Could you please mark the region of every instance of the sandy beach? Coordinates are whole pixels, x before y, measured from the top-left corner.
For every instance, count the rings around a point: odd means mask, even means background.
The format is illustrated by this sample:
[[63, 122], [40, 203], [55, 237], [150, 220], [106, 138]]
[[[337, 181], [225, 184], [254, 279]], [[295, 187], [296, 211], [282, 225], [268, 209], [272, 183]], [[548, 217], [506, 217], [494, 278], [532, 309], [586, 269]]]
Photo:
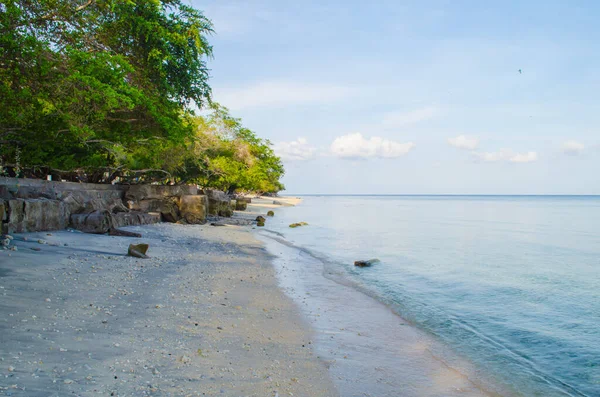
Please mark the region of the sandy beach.
[[[18, 251], [0, 251], [0, 394], [14, 396], [151, 396], [337, 396], [324, 364], [314, 353], [311, 332], [297, 307], [278, 286], [270, 256], [253, 235], [251, 227], [231, 226], [157, 224], [127, 229], [142, 233], [142, 239], [77, 233], [68, 231], [20, 234], [13, 236]], [[125, 256], [129, 243], [149, 243], [149, 260]], [[262, 200], [262, 204], [250, 207], [243, 217], [250, 218], [271, 206], [269, 200]]]

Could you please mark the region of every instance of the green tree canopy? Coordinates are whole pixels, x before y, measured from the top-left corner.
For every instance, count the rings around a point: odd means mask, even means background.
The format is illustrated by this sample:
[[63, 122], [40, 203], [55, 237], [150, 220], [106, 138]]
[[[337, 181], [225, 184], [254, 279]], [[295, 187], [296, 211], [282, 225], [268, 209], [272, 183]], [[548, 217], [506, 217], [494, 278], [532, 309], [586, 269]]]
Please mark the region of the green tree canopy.
[[[206, 37], [213, 32], [212, 22], [199, 11], [178, 0], [0, 0], [0, 164], [0, 171], [7, 163], [14, 174], [22, 168], [27, 176], [54, 174], [62, 178], [95, 182], [137, 182], [194, 183], [229, 191], [238, 189], [268, 192], [275, 192], [284, 188], [279, 181], [284, 171], [280, 160], [273, 152], [270, 144], [242, 126], [241, 121], [231, 116], [226, 108], [212, 102], [206, 60], [212, 56], [212, 49]], [[203, 109], [210, 106], [207, 116], [195, 116], [192, 109]]]
[[56, 169], [94, 168], [126, 166], [136, 168], [153, 165], [144, 158], [132, 158], [131, 153], [144, 148], [150, 152], [163, 141], [181, 142], [189, 133], [189, 127], [181, 118], [191, 105], [202, 107], [210, 98], [206, 60], [213, 53], [205, 35], [212, 33], [212, 24], [201, 12], [185, 5], [179, 0], [134, 1], [130, 0], [91, 0], [83, 1], [61, 0], [3, 0], [0, 6], [0, 95], [3, 99], [0, 111], [0, 154], [5, 162], [14, 162], [17, 151], [21, 151], [21, 162], [28, 167], [43, 166]]

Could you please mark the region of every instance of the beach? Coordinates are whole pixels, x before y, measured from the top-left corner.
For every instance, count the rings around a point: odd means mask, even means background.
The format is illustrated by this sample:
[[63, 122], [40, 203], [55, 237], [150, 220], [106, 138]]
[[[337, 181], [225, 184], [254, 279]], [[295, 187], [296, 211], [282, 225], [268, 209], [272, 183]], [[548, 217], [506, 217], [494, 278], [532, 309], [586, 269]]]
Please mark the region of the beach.
[[[452, 339], [464, 308], [448, 321], [442, 312], [422, 312], [427, 321], [421, 321], [414, 309], [435, 310], [427, 296], [437, 297], [436, 306], [445, 303], [442, 293], [425, 296], [418, 290], [424, 283], [409, 273], [398, 279], [398, 269], [421, 269], [425, 264], [394, 261], [398, 249], [389, 239], [399, 230], [394, 222], [386, 237], [364, 235], [365, 226], [346, 214], [356, 205], [355, 211], [376, 211], [361, 199], [283, 198], [255, 198], [245, 211], [236, 211], [232, 218], [211, 219], [206, 225], [159, 224], [124, 228], [142, 234], [142, 238], [84, 234], [73, 230], [16, 234], [13, 241], [19, 251], [0, 251], [0, 395], [21, 396], [103, 395], [120, 396], [326, 396], [360, 397], [407, 396], [526, 396], [535, 387], [549, 395], [570, 395], [536, 372], [505, 382], [516, 364], [485, 366], [489, 361], [517, 351], [467, 335]], [[428, 238], [411, 237], [416, 226], [400, 240], [405, 252], [436, 253]], [[148, 260], [125, 256], [130, 243], [149, 243]], [[348, 258], [365, 259], [378, 254], [383, 262], [366, 269], [355, 269]], [[402, 280], [402, 284], [383, 295], [369, 283]], [[257, 227], [253, 220], [260, 215], [266, 217], [266, 227]], [[446, 270], [429, 267], [426, 274], [434, 276]], [[306, 227], [290, 228], [289, 223], [308, 221]], [[407, 287], [416, 288], [410, 295], [398, 295]], [[481, 351], [478, 357], [464, 346]], [[529, 201], [515, 203], [529, 209]], [[531, 369], [520, 360], [518, 368]], [[438, 320], [445, 328], [433, 328]], [[479, 309], [472, 302], [468, 310]], [[347, 258], [331, 256], [331, 251]], [[272, 209], [274, 218], [265, 214]]]
[[[15, 234], [13, 240], [19, 251], [0, 251], [0, 394], [14, 396], [60, 396], [64, 395], [145, 396], [337, 396], [324, 364], [313, 352], [313, 334], [298, 309], [278, 285], [271, 259], [261, 243], [255, 239], [250, 227], [163, 224], [126, 228], [144, 235], [141, 239], [87, 234], [67, 231]], [[125, 256], [129, 243], [149, 243], [148, 260]], [[261, 206], [250, 208], [244, 216], [249, 217], [268, 208], [266, 199]]]

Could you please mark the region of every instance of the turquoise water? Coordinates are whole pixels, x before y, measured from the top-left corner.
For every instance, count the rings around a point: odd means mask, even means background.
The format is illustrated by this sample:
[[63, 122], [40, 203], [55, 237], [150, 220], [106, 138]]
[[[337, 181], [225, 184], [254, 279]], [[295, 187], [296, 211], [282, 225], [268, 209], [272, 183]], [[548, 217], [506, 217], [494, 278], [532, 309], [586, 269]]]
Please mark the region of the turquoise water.
[[[304, 248], [325, 261], [329, 269], [341, 273], [391, 307], [404, 318], [430, 333], [477, 366], [490, 379], [503, 384], [513, 394], [527, 396], [600, 396], [600, 197], [546, 196], [305, 196], [301, 206], [279, 210], [267, 226], [295, 245]], [[379, 258], [382, 262], [370, 268], [354, 268], [353, 260]], [[310, 226], [290, 230], [288, 223], [306, 221]]]

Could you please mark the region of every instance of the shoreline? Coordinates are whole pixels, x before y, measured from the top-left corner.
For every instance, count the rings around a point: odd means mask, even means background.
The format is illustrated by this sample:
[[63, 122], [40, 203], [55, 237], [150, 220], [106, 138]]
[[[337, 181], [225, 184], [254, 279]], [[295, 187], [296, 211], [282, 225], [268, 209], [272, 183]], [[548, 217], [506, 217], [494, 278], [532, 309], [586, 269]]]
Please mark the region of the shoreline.
[[512, 395], [494, 391], [474, 379], [476, 370], [471, 363], [451, 352], [449, 348], [429, 334], [403, 318], [390, 307], [352, 285], [325, 274], [327, 267], [320, 259], [287, 241], [264, 233], [259, 234], [270, 252], [278, 254], [275, 263], [280, 285], [295, 302], [309, 321], [316, 335], [316, 353], [326, 362], [332, 378], [342, 396], [397, 396], [400, 389], [402, 396], [475, 396], [482, 397]]
[[[0, 251], [0, 293], [4, 298], [0, 306], [0, 391], [15, 396], [43, 396], [61, 394], [130, 396], [158, 395], [169, 396], [338, 396], [324, 363], [313, 353], [313, 332], [297, 307], [278, 285], [271, 256], [247, 227], [184, 226], [163, 224], [126, 228], [144, 234], [141, 239], [66, 232], [15, 234], [18, 251]], [[125, 256], [129, 243], [150, 243], [149, 259], [139, 259]], [[250, 210], [246, 213], [242, 217], [252, 217]]]

